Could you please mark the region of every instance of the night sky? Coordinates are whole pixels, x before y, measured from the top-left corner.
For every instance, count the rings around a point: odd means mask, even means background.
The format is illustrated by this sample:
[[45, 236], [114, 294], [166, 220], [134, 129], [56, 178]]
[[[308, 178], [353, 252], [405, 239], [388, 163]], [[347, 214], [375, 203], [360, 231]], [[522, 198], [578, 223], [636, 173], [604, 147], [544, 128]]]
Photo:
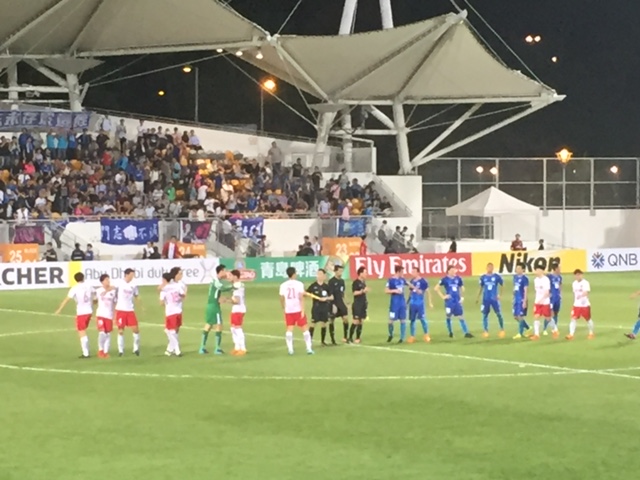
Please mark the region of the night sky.
[[[640, 56], [637, 52], [640, 38], [637, 22], [640, 17], [640, 3], [629, 0], [610, 2], [599, 0], [473, 0], [472, 4], [543, 82], [569, 97], [565, 100], [456, 152], [466, 156], [549, 156], [566, 145], [578, 156], [635, 156], [638, 152], [637, 128], [640, 123]], [[87, 107], [98, 107], [192, 120], [194, 97], [193, 77], [177, 69], [91, 88], [86, 100]], [[224, 57], [200, 63], [200, 121], [219, 124], [257, 124], [259, 120], [259, 88]], [[338, 29], [343, 0], [304, 0], [282, 32], [290, 34], [336, 34]], [[275, 34], [298, 0], [232, 0], [231, 6], [270, 32]], [[395, 25], [402, 25], [453, 11], [449, 0], [393, 0]], [[268, 99], [266, 106], [266, 131], [313, 136], [313, 129], [273, 99]], [[212, 51], [143, 57], [110, 79], [121, 77], [180, 62], [188, 62], [212, 55]], [[381, 28], [377, 0], [361, 0], [356, 30], [365, 31]], [[470, 13], [469, 19], [510, 67], [524, 69], [499, 42], [476, 15]], [[138, 58], [136, 57], [106, 59], [106, 64], [84, 74], [83, 81], [99, 77]], [[305, 109], [296, 89], [280, 82], [279, 95], [300, 110]], [[233, 61], [257, 80], [266, 75], [233, 57]], [[394, 142], [390, 139], [379, 146], [385, 157], [394, 156]], [[532, 47], [523, 40], [528, 33], [542, 35], [542, 42]], [[397, 171], [397, 167], [385, 161], [382, 170]], [[414, 142], [420, 148], [425, 142], [423, 137]], [[168, 93], [161, 98], [156, 95], [161, 88]], [[560, 60], [556, 63], [550, 61], [554, 55]], [[464, 9], [465, 0], [457, 0]]]

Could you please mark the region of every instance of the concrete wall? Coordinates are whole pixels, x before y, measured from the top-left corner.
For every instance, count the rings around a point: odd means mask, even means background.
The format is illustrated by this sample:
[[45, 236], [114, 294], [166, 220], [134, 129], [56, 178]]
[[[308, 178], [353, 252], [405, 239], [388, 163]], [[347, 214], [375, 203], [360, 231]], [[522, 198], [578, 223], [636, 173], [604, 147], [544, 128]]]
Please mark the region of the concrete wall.
[[[593, 216], [589, 210], [567, 210], [565, 225], [566, 246], [570, 248], [618, 248], [640, 246], [640, 210], [595, 210]], [[510, 242], [516, 233], [520, 233], [524, 241], [535, 243], [537, 238], [543, 238], [549, 246], [561, 246], [562, 240], [562, 212], [558, 210], [550, 210], [546, 216], [542, 215], [537, 219], [533, 215], [513, 216], [504, 216], [495, 219], [494, 228], [494, 239], [503, 242]]]

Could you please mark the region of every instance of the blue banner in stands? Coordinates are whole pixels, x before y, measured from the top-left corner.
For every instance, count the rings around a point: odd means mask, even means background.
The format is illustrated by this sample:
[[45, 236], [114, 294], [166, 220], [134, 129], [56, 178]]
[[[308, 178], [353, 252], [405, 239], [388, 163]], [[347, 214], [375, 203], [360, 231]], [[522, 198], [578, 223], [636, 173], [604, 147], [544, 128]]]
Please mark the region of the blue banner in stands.
[[24, 128], [31, 129], [67, 129], [81, 130], [85, 128], [89, 128], [91, 112], [78, 112], [74, 113], [70, 112], [32, 111], [0, 111], [0, 127], [9, 127], [16, 130]]
[[243, 237], [248, 238], [253, 238], [258, 237], [263, 235], [264, 222], [264, 218], [244, 218], [240, 219], [236, 219], [231, 221], [241, 230]]
[[144, 245], [148, 242], [158, 242], [159, 238], [159, 227], [158, 220], [154, 219], [147, 220], [125, 219], [109, 219], [103, 218], [100, 220], [101, 226], [101, 242], [113, 245]]
[[338, 237], [361, 237], [366, 235], [367, 231], [367, 218], [356, 218], [348, 220], [338, 219]]

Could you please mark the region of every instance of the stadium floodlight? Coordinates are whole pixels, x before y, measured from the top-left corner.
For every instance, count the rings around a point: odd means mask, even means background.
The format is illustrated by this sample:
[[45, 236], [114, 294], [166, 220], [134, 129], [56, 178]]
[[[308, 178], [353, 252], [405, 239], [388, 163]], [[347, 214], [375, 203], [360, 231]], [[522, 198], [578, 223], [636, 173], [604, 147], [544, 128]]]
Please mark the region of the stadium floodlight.
[[557, 152], [556, 153], [556, 157], [561, 163], [563, 167], [562, 172], [562, 248], [565, 248], [566, 242], [566, 166], [570, 161], [572, 157], [573, 153], [566, 148], [564, 148]]
[[484, 168], [482, 166], [478, 166], [476, 167], [476, 171], [478, 174], [482, 174], [484, 172]]
[[243, 51], [241, 50], [237, 50], [239, 51], [236, 51], [235, 55], [238, 57], [242, 57], [243, 55]]
[[557, 63], [558, 62], [558, 58], [557, 56], [553, 56], [551, 59], [551, 60], [553, 63]]
[[614, 165], [610, 167], [610, 172], [615, 175], [617, 175], [619, 173], [619, 169], [618, 166]]
[[192, 69], [193, 68], [189, 65], [185, 65], [182, 70], [185, 73], [191, 73]]
[[157, 95], [163, 97], [161, 96], [165, 96], [166, 92], [163, 90], [159, 90], [157, 93]]
[[490, 169], [490, 173], [495, 176], [498, 174], [498, 168], [494, 166]]
[[256, 54], [256, 59], [261, 60], [265, 57], [264, 56], [261, 50], [257, 50], [259, 51]]
[[273, 95], [277, 89], [277, 85], [276, 81], [272, 78], [266, 78], [260, 82], [260, 131], [264, 133], [264, 121], [265, 117], [264, 106], [264, 93], [265, 91]]

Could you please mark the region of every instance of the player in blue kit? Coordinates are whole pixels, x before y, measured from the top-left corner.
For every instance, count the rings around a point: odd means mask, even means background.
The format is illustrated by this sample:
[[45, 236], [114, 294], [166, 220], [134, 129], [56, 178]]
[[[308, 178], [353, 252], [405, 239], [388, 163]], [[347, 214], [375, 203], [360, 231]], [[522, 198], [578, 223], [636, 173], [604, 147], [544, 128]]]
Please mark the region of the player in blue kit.
[[428, 297], [429, 307], [433, 309], [431, 294], [427, 280], [422, 277], [418, 268], [414, 268], [413, 277], [409, 283], [410, 290], [409, 303], [410, 336], [407, 343], [414, 343], [416, 332], [416, 320], [420, 321], [422, 328], [425, 342], [431, 342], [425, 309], [425, 293]]
[[389, 335], [387, 341], [388, 343], [392, 341], [394, 337], [394, 321], [400, 321], [400, 338], [398, 343], [403, 343], [406, 337], [406, 300], [404, 294], [404, 288], [407, 284], [406, 280], [403, 276], [404, 268], [401, 266], [396, 266], [394, 271], [395, 275], [388, 280], [385, 290], [385, 293], [390, 295], [389, 318], [388, 329]]
[[490, 262], [487, 266], [486, 273], [479, 278], [480, 288], [476, 302], [477, 304], [482, 296], [481, 311], [483, 315], [482, 324], [483, 322], [483, 337], [489, 337], [488, 317], [491, 310], [493, 309], [497, 316], [500, 329], [498, 336], [502, 339], [505, 335], [504, 328], [504, 320], [501, 312], [500, 297], [500, 289], [504, 283], [502, 277], [498, 274], [494, 272], [494, 265]]
[[[463, 317], [463, 308], [462, 304], [463, 300], [464, 286], [461, 277], [457, 275], [457, 268], [451, 264], [447, 270], [447, 276], [443, 278], [435, 288], [436, 293], [445, 301], [446, 323], [450, 338], [453, 338], [452, 321], [452, 317], [457, 317], [465, 338], [473, 338], [473, 336], [469, 331], [466, 322]], [[441, 289], [441, 286], [444, 290], [444, 293]]]
[[514, 318], [518, 321], [519, 327], [518, 333], [513, 339], [519, 339], [524, 337], [526, 332], [530, 328], [525, 319], [527, 312], [527, 301], [529, 280], [524, 273], [524, 266], [521, 264], [516, 264], [516, 272], [513, 278], [513, 312]]
[[[635, 324], [631, 333], [624, 334], [626, 337], [632, 340], [635, 340], [640, 333], [640, 310], [639, 308], [638, 314], [638, 318]], [[633, 293], [630, 298], [633, 299], [640, 297], [640, 291], [636, 291], [638, 292]]]
[[[561, 307], [561, 293], [563, 281], [560, 271], [560, 265], [555, 262], [552, 266], [552, 271], [546, 276], [549, 278], [551, 287], [550, 292], [551, 307], [554, 321], [556, 326], [558, 325], [558, 318]], [[544, 328], [543, 335], [548, 335], [547, 328], [550, 322], [547, 320], [544, 321]]]

